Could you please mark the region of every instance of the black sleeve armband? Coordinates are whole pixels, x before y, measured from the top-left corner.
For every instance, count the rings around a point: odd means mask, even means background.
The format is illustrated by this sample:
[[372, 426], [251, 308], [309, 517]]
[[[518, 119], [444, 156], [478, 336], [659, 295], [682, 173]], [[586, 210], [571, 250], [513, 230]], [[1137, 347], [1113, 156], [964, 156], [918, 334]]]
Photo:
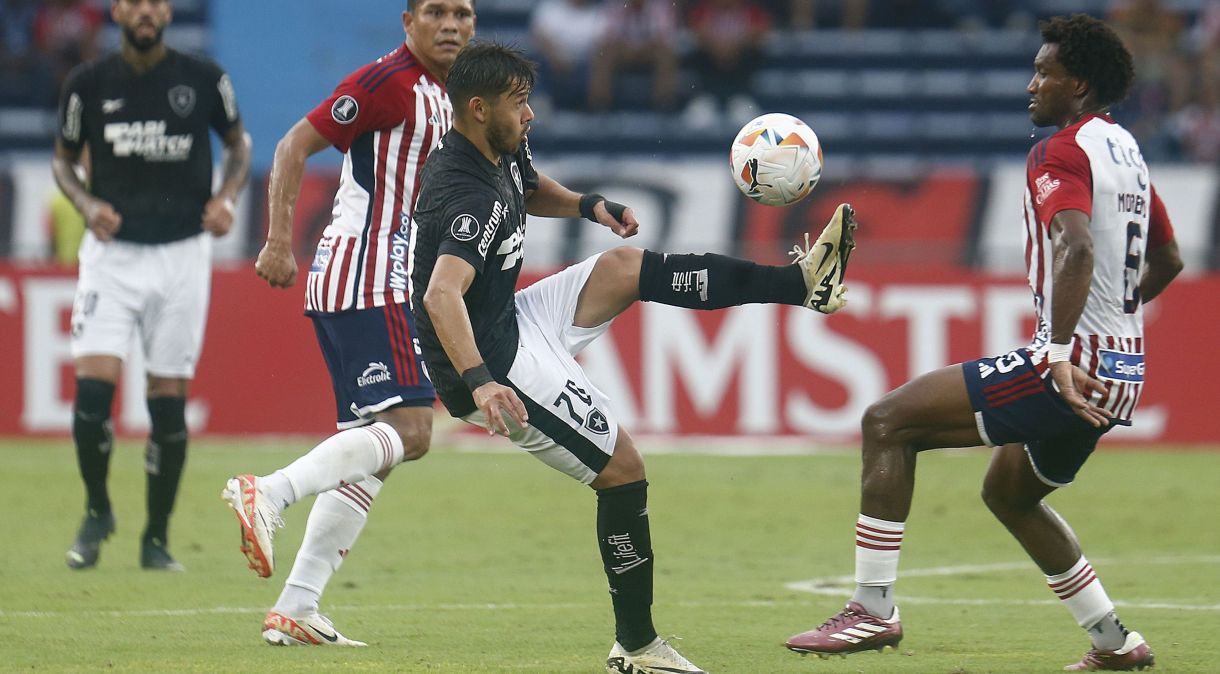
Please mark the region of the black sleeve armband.
[[610, 215], [621, 223], [627, 206], [609, 200], [597, 193], [589, 193], [581, 196], [579, 206], [581, 216], [597, 224], [598, 220], [593, 211], [598, 202], [605, 202], [605, 206]]

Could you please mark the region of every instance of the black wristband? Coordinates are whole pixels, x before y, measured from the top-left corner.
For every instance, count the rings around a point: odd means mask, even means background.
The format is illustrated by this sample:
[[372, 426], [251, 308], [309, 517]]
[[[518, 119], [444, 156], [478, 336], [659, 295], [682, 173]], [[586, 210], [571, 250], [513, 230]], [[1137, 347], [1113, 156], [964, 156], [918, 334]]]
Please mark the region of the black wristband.
[[485, 363], [480, 363], [479, 365], [472, 367], [461, 373], [461, 378], [471, 392], [485, 384], [495, 381]]
[[593, 222], [598, 222], [594, 212], [595, 205], [602, 201], [606, 201], [605, 197], [597, 193], [588, 193], [581, 196], [579, 202], [579, 208], [581, 216]]

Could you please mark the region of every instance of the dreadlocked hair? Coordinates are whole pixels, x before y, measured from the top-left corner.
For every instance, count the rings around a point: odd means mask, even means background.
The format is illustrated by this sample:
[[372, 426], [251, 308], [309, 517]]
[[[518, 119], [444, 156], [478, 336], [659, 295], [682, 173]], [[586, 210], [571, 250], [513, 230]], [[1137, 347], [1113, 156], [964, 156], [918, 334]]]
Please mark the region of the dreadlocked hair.
[[1058, 59], [1069, 74], [1087, 82], [1099, 105], [1103, 107], [1120, 102], [1126, 98], [1134, 78], [1133, 58], [1119, 36], [1102, 21], [1085, 14], [1075, 14], [1069, 17], [1060, 16], [1041, 22], [1039, 26], [1044, 43], [1058, 45]]

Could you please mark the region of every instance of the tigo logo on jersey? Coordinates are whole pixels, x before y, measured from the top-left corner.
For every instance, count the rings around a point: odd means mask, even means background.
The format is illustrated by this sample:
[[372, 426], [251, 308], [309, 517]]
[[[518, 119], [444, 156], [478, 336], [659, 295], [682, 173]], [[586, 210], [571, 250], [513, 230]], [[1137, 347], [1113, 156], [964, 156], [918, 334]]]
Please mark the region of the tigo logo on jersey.
[[356, 100], [350, 95], [342, 95], [332, 105], [331, 111], [332, 117], [336, 122], [342, 125], [346, 125], [351, 123], [356, 119], [359, 110], [359, 106]]
[[1098, 378], [1103, 380], [1129, 382], [1144, 382], [1145, 369], [1144, 354], [1129, 353], [1100, 349], [1097, 353], [1099, 364], [1097, 374]]
[[451, 232], [454, 238], [460, 241], [471, 241], [478, 235], [480, 228], [480, 222], [470, 214], [463, 214], [456, 217], [451, 224]]
[[1060, 185], [1060, 181], [1051, 177], [1049, 173], [1045, 173], [1035, 180], [1035, 184], [1037, 189], [1036, 202], [1040, 207], [1045, 201]]
[[366, 386], [389, 381], [391, 379], [391, 375], [386, 364], [379, 362], [370, 362], [368, 367], [364, 371], [356, 380], [357, 385], [362, 388]]

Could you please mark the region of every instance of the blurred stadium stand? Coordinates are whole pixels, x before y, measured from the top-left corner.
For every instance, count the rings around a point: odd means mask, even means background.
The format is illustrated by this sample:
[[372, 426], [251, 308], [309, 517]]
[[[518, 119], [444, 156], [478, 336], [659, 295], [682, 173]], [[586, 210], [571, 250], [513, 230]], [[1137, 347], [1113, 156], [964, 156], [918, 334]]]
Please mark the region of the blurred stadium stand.
[[[919, 191], [916, 182], [943, 170], [968, 171], [981, 199], [1000, 192], [997, 168], [1020, 163], [1032, 142], [1025, 89], [1032, 72], [1032, 57], [1040, 43], [1034, 20], [1080, 10], [1103, 16], [1122, 0], [1006, 0], [1022, 20], [962, 27], [943, 11], [917, 29], [886, 28], [842, 29], [835, 16], [819, 17], [816, 29], [787, 31], [784, 10], [789, 0], [772, 0], [767, 5], [777, 16], [747, 93], [761, 111], [786, 111], [805, 119], [820, 135], [831, 167], [813, 200], [831, 197], [837, 187], [860, 176], [906, 184], [907, 193]], [[175, 17], [166, 37], [171, 46], [215, 55], [233, 75], [246, 122], [255, 140], [255, 172], [239, 235], [220, 241], [219, 258], [241, 259], [256, 252], [261, 240], [262, 194], [275, 140], [349, 72], [402, 39], [397, 17], [404, 0], [372, 0], [340, 5], [319, 2], [249, 3], [242, 0], [174, 0]], [[594, 167], [578, 173], [594, 185], [599, 168], [637, 160], [683, 165], [683, 171], [702, 161], [710, 167], [721, 161], [741, 121], [723, 114], [709, 124], [692, 125], [682, 110], [666, 113], [651, 109], [652, 88], [647, 74], [622, 77], [613, 110], [603, 113], [551, 108], [540, 91], [531, 142], [543, 157]], [[55, 112], [44, 107], [0, 101], [0, 255], [37, 260], [46, 248], [41, 224], [27, 222], [46, 209], [41, 190], [53, 190], [45, 164], [53, 143]], [[479, 0], [479, 36], [532, 49], [529, 27], [534, 0]], [[1153, 126], [1135, 127], [1122, 109], [1116, 114], [1130, 129], [1149, 129], [1154, 136], [1141, 138], [1147, 156], [1159, 164], [1184, 158], [1160, 138], [1170, 126], [1163, 110]], [[1211, 197], [1191, 204], [1202, 247], [1194, 257], [1213, 267], [1217, 258]], [[1194, 26], [1207, 8], [1220, 9], [1220, 0], [1159, 0], [1180, 15], [1184, 26]], [[331, 151], [310, 162], [319, 185], [329, 185], [339, 156]], [[108, 16], [100, 40], [105, 51], [118, 45], [117, 29], [108, 22], [109, 0], [88, 0]], [[697, 95], [694, 72], [687, 66], [681, 75], [683, 105]], [[1180, 190], [1212, 189], [1216, 171], [1208, 169], [1200, 182], [1184, 182]], [[957, 258], [974, 264], [991, 259], [968, 246]], [[684, 55], [692, 51], [692, 37], [684, 30], [673, 38]], [[948, 0], [900, 0], [907, 8], [924, 3], [943, 8]], [[324, 223], [330, 196], [319, 196], [318, 221]], [[874, 20], [892, 5], [872, 0]], [[1190, 54], [1192, 36], [1184, 30], [1182, 54]], [[983, 203], [973, 204], [974, 214], [984, 213]], [[726, 215], [740, 227], [741, 214]], [[301, 236], [308, 247], [311, 232]], [[994, 212], [1008, 213], [1003, 203]]]

